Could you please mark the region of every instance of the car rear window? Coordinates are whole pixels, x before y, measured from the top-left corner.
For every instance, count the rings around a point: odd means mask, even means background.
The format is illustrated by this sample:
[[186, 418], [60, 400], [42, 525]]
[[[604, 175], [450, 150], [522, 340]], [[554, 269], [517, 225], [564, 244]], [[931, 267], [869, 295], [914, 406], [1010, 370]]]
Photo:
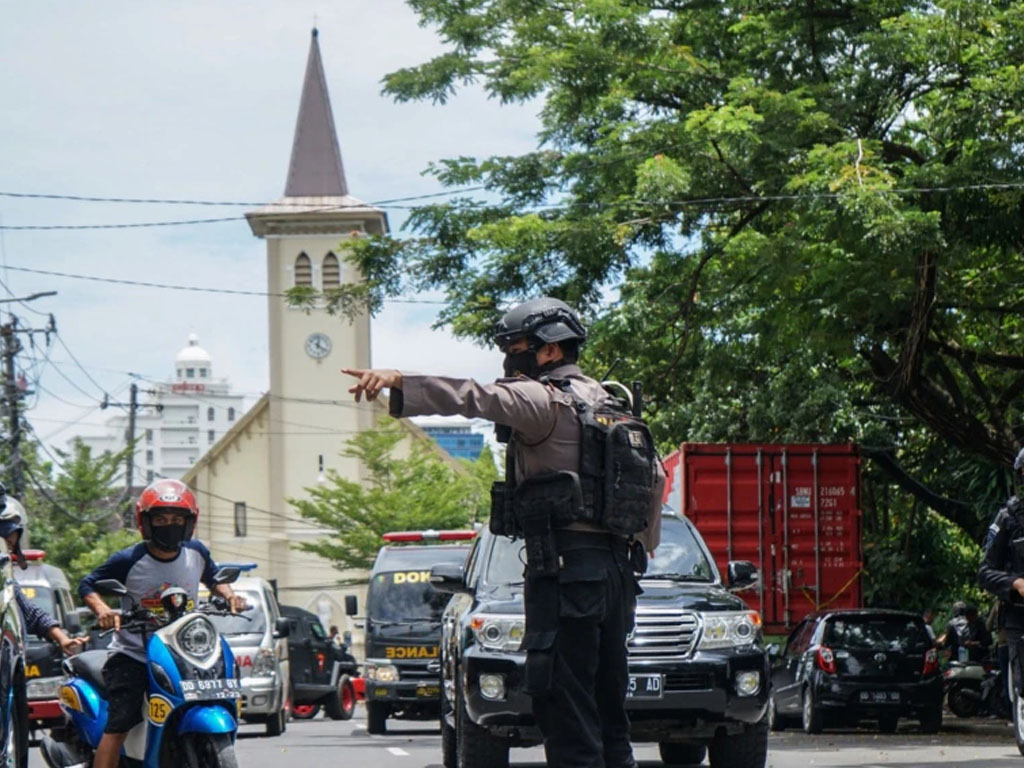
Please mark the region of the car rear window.
[[926, 649], [932, 645], [931, 640], [922, 621], [915, 617], [889, 616], [846, 616], [829, 619], [823, 637], [824, 644], [834, 648], [846, 648], [852, 650], [917, 650]]

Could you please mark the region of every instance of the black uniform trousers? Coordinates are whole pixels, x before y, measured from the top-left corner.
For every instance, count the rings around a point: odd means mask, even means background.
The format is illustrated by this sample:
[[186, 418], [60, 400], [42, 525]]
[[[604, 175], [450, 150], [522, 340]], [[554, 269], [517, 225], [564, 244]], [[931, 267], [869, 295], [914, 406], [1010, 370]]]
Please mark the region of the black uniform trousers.
[[[547, 764], [552, 768], [627, 768], [635, 765], [629, 738], [629, 721], [624, 707], [628, 683], [626, 640], [633, 627], [637, 589], [625, 539], [611, 535], [559, 530], [555, 532], [560, 567], [557, 581], [558, 623], [553, 653], [552, 687], [548, 693], [533, 696], [533, 713], [543, 734]], [[527, 589], [553, 587], [553, 581], [544, 584], [528, 579]]]

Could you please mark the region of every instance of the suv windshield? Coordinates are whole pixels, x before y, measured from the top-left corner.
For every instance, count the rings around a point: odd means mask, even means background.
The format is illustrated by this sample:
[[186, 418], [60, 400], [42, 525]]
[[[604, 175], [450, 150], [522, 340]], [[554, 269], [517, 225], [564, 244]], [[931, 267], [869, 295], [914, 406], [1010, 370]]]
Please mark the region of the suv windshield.
[[924, 650], [931, 647], [932, 643], [922, 622], [915, 617], [887, 616], [845, 616], [829, 620], [823, 636], [823, 643], [833, 649], [840, 648], [852, 650], [894, 651]]
[[219, 632], [224, 635], [234, 635], [254, 633], [261, 634], [265, 632], [267, 626], [259, 595], [254, 592], [235, 592], [242, 596], [251, 607], [240, 615], [220, 616], [213, 616], [209, 617]]
[[372, 621], [381, 623], [429, 620], [439, 620], [450, 595], [438, 592], [429, 584], [429, 570], [421, 571], [378, 572], [371, 580], [368, 599], [368, 615]]
[[59, 615], [56, 604], [56, 596], [53, 590], [49, 586], [28, 584], [29, 585], [20, 585], [25, 596], [52, 617], [56, 619]]
[[487, 565], [484, 582], [490, 585], [503, 585], [523, 583], [526, 556], [524, 550], [525, 546], [522, 540], [511, 540], [505, 537], [494, 536], [491, 553]]
[[653, 557], [649, 557], [648, 568], [644, 578], [671, 578], [707, 582], [714, 581], [713, 569], [690, 527], [683, 521], [675, 517], [663, 516], [660, 543]]

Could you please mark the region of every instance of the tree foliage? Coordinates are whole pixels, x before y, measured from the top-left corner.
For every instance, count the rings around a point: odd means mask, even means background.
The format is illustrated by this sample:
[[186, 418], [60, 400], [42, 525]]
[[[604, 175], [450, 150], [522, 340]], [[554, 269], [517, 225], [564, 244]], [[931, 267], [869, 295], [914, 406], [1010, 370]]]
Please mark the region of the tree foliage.
[[504, 306], [544, 292], [584, 308], [594, 330], [587, 354], [594, 371], [621, 357], [620, 375], [646, 381], [655, 431], [665, 446], [689, 440], [859, 440], [884, 476], [879, 483], [902, 491], [876, 512], [911, 526], [911, 538], [924, 536], [925, 515], [910, 515], [914, 496], [970, 536], [977, 536], [1007, 488], [1006, 472], [1024, 435], [1024, 258], [1024, 5], [1008, 0], [562, 0], [409, 0], [425, 25], [435, 28], [448, 49], [433, 60], [387, 75], [384, 90], [397, 99], [445, 102], [471, 82], [503, 102], [539, 101], [541, 124], [537, 150], [523, 155], [439, 160], [428, 171], [450, 188], [484, 187], [414, 211], [408, 220], [415, 237], [364, 239], [352, 253], [367, 282], [339, 303], [360, 299], [377, 308], [382, 296], [409, 290], [441, 289], [448, 301], [438, 320], [459, 334], [485, 340]]
[[306, 489], [310, 498], [289, 500], [301, 516], [331, 530], [331, 536], [314, 542], [303, 542], [298, 547], [324, 557], [340, 570], [369, 570], [382, 543], [382, 533], [399, 530], [456, 529], [486, 518], [489, 513], [489, 490], [496, 473], [493, 457], [486, 447], [476, 462], [464, 462], [458, 466], [438, 455], [436, 446], [412, 437], [391, 419], [384, 419], [381, 427], [359, 433], [348, 441], [341, 455], [358, 459], [366, 471], [362, 482], [345, 477], [332, 470], [327, 473], [327, 483]]

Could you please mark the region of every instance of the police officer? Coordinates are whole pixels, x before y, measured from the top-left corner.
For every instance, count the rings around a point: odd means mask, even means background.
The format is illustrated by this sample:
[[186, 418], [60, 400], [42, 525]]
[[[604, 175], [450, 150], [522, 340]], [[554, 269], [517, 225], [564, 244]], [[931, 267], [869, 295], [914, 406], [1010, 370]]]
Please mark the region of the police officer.
[[[1021, 645], [1024, 634], [1024, 505], [1017, 496], [1012, 496], [996, 516], [986, 537], [984, 554], [978, 575], [978, 584], [1001, 600], [1000, 625], [1009, 653], [1009, 677], [1013, 702], [1015, 731], [1018, 747], [1024, 754], [1024, 720], [1017, 701], [1024, 692], [1024, 649]], [[1020, 481], [1024, 468], [1024, 447], [1014, 461], [1014, 476]]]
[[410, 374], [392, 370], [345, 369], [359, 381], [348, 390], [359, 400], [364, 393], [372, 401], [384, 387], [390, 389], [389, 413], [397, 417], [436, 414], [486, 418], [511, 431], [506, 480], [515, 486], [515, 505], [525, 529], [527, 564], [525, 576], [526, 652], [525, 688], [533, 699], [535, 717], [543, 734], [548, 766], [578, 768], [631, 768], [634, 764], [625, 705], [628, 682], [626, 639], [633, 626], [640, 556], [631, 560], [631, 545], [638, 554], [655, 551], [660, 535], [660, 506], [664, 476], [658, 462], [651, 463], [650, 497], [644, 501], [642, 525], [633, 537], [612, 532], [594, 515], [573, 517], [572, 510], [586, 508], [591, 489], [580, 481], [582, 448], [581, 423], [587, 410], [612, 400], [600, 383], [583, 375], [575, 361], [587, 334], [573, 309], [557, 299], [539, 298], [514, 307], [499, 321], [495, 342], [505, 354], [504, 377], [488, 385], [465, 379]]

